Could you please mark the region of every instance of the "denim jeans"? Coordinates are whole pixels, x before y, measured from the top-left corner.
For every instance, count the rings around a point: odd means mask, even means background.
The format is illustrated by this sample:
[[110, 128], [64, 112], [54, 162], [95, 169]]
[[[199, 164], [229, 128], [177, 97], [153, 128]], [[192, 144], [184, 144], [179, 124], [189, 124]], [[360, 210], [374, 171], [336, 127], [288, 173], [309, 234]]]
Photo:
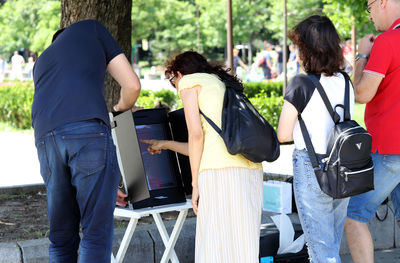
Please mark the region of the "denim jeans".
[[392, 192], [390, 196], [393, 204], [394, 209], [394, 213], [396, 221], [400, 221], [400, 184], [398, 184], [394, 190]]
[[[119, 178], [119, 173], [115, 150], [109, 128], [102, 122], [98, 120], [89, 120], [78, 122], [70, 123], [55, 129], [36, 141], [41, 173], [47, 189], [48, 216], [50, 224], [49, 241], [50, 239], [49, 256], [50, 262], [77, 262], [79, 245], [79, 262], [110, 262], [111, 258], [113, 234], [113, 215]], [[82, 229], [82, 240], [80, 240], [79, 230], [80, 224]]]
[[339, 254], [341, 240], [343, 232], [348, 202], [349, 198], [339, 199], [334, 199], [324, 193], [320, 188], [311, 164], [308, 154], [306, 150], [299, 150], [295, 149], [293, 153], [293, 160], [294, 180], [293, 184], [296, 204], [300, 221], [304, 232], [310, 258], [310, 262], [325, 263], [337, 263], [341, 262]]
[[372, 154], [372, 158], [374, 165], [374, 190], [358, 195], [351, 197], [348, 208], [347, 216], [352, 219], [356, 220], [360, 222], [367, 223], [374, 215], [377, 209], [382, 202], [393, 192], [391, 196], [394, 206], [397, 212], [396, 218], [400, 220], [398, 212], [400, 198], [400, 194], [395, 195], [395, 190], [399, 191], [398, 186], [400, 183], [400, 155], [390, 155], [380, 154], [376, 153]]

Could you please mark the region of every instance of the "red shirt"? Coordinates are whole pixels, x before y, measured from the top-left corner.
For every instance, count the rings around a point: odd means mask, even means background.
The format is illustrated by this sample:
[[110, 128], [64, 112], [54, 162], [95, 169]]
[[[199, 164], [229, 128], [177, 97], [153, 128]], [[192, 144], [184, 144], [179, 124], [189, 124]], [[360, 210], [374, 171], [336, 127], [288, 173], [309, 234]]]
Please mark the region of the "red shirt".
[[381, 82], [373, 99], [367, 104], [365, 114], [365, 123], [368, 131], [372, 136], [372, 152], [378, 151], [379, 154], [400, 154], [400, 53], [399, 49], [400, 37], [400, 28], [396, 29], [394, 27], [400, 27], [400, 19], [397, 19], [387, 31], [381, 34], [375, 39], [370, 56], [364, 71], [369, 73], [378, 75], [383, 77]]

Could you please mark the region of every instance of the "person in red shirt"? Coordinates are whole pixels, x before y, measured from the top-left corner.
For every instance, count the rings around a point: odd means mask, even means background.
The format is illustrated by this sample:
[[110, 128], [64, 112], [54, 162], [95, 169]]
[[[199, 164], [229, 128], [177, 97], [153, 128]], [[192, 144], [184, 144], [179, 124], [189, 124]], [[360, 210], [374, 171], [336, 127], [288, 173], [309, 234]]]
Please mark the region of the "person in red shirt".
[[[400, 64], [400, 54], [397, 50], [400, 42], [400, 0], [367, 0], [367, 12], [370, 13], [369, 19], [374, 23], [376, 30], [384, 33], [377, 36], [370, 34], [362, 38], [359, 42], [355, 65], [354, 80], [355, 96], [358, 103], [367, 103], [365, 114], [365, 121], [368, 131], [372, 136], [372, 156], [374, 164], [374, 182], [375, 190], [359, 195], [351, 197], [348, 208], [345, 230], [351, 254], [355, 263], [361, 262], [365, 263], [374, 262], [373, 243], [367, 223], [382, 202], [400, 183], [400, 137], [398, 132], [400, 128], [400, 123], [397, 119], [400, 114]], [[392, 198], [395, 208], [399, 207], [398, 198]], [[400, 220], [398, 214], [396, 219]]]

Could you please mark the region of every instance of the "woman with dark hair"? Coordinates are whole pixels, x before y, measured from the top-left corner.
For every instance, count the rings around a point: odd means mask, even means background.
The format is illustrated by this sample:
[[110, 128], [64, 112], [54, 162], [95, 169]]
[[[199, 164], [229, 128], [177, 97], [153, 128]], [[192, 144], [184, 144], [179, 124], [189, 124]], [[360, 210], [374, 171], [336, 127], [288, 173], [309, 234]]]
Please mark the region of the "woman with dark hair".
[[194, 211], [197, 215], [195, 258], [195, 263], [226, 262], [245, 262], [254, 263], [258, 262], [260, 225], [261, 221], [263, 173], [261, 163], [252, 163], [241, 155], [233, 155], [229, 154], [222, 138], [199, 113], [199, 109], [220, 127], [223, 100], [226, 87], [223, 81], [228, 80], [240, 83], [237, 78], [229, 74], [219, 65], [213, 66], [201, 55], [192, 51], [186, 51], [167, 63], [166, 76], [170, 76], [170, 81], [178, 90], [179, 95], [183, 103], [189, 138], [187, 144], [169, 141], [145, 141], [150, 144], [149, 151], [156, 154], [162, 149], [171, 149], [189, 155], [192, 175], [192, 203]]
[[[299, 124], [298, 115], [300, 114], [305, 123], [316, 153], [326, 154], [328, 137], [334, 124], [318, 91], [310, 78], [304, 74], [297, 74], [290, 82], [286, 91], [278, 129], [278, 138], [280, 142], [294, 141], [295, 147], [293, 154], [294, 191], [300, 220], [303, 228], [311, 262], [332, 263], [341, 262], [339, 252], [348, 203], [348, 198], [334, 200], [323, 192], [320, 188], [313, 170]], [[339, 104], [344, 104], [345, 79], [341, 72], [344, 65], [344, 60], [339, 37], [334, 25], [327, 17], [315, 15], [307, 18], [294, 27], [288, 36], [298, 48], [300, 61], [306, 74], [313, 74], [317, 76], [333, 107]], [[350, 113], [352, 113], [354, 105], [354, 92], [351, 85], [350, 92]], [[343, 110], [338, 107], [337, 111], [343, 121]]]

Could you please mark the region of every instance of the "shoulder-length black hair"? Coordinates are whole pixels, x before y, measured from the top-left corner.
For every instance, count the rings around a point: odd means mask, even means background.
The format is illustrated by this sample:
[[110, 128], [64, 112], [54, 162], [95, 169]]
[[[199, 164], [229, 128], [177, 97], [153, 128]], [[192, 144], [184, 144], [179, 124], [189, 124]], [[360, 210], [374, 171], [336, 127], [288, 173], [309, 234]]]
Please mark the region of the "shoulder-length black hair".
[[342, 49], [340, 45], [340, 38], [333, 24], [329, 18], [325, 16], [313, 15], [300, 22], [289, 33], [289, 37], [298, 48], [299, 53], [299, 57], [302, 62], [303, 67], [306, 72], [309, 73], [319, 74], [324, 73], [330, 77], [334, 74], [343, 70], [344, 60]]
[[166, 69], [165, 73], [167, 77], [171, 75], [177, 76], [178, 71], [184, 75], [196, 73], [205, 73], [214, 74], [218, 76], [222, 81], [231, 81], [236, 82], [242, 85], [241, 81], [235, 76], [233, 76], [228, 73], [229, 69], [224, 69], [222, 64], [211, 64], [207, 61], [205, 57], [198, 53], [194, 51], [187, 51], [178, 55], [173, 59], [166, 63]]

